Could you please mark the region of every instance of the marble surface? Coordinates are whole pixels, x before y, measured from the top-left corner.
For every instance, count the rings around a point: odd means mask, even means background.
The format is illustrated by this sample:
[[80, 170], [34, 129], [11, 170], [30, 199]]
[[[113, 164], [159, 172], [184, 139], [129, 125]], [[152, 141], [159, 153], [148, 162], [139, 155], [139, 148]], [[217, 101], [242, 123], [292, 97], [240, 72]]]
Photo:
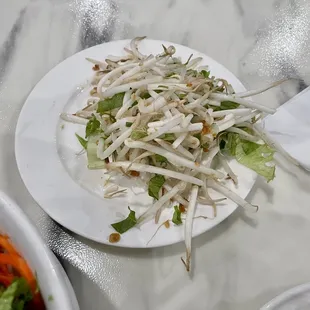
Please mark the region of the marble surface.
[[0, 0], [0, 187], [19, 203], [39, 228], [49, 245], [62, 260], [75, 289], [82, 309], [106, 310], [127, 309], [213, 309], [220, 310], [236, 309], [240, 310], [257, 309], [277, 294], [293, 286], [310, 281], [310, 253], [308, 246], [310, 231], [309, 187], [310, 175], [303, 170], [285, 165], [279, 165], [275, 182], [267, 184], [259, 178], [248, 199], [261, 207], [258, 213], [250, 216], [239, 210], [215, 229], [194, 239], [194, 273], [192, 278], [187, 275], [180, 261], [183, 250], [183, 244], [150, 250], [118, 249], [97, 244], [74, 235], [58, 226], [36, 205], [20, 179], [14, 156], [14, 132], [18, 115], [27, 95], [44, 74], [62, 60], [80, 50], [96, 44], [112, 40], [142, 35], [184, 44], [207, 54], [226, 66], [249, 88], [255, 88], [269, 81], [284, 77], [293, 78], [280, 87], [260, 96], [259, 100], [271, 106], [279, 106], [310, 84], [310, 1], [294, 0], [123, 0]]

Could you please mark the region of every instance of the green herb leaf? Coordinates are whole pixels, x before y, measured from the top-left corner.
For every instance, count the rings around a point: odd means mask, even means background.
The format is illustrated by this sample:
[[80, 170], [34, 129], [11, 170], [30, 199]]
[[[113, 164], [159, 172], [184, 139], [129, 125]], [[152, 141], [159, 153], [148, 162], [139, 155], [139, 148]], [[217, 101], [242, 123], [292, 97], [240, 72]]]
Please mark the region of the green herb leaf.
[[160, 175], [156, 175], [150, 179], [148, 187], [148, 192], [149, 196], [150, 196], [158, 200], [159, 198], [159, 192], [165, 182], [165, 180], [164, 176]]
[[231, 101], [222, 101], [220, 106], [218, 106], [212, 107], [214, 111], [226, 110], [235, 109], [239, 107], [239, 104]]
[[87, 140], [84, 139], [76, 133], [75, 134], [78, 140], [84, 149], [87, 149]]
[[141, 128], [136, 128], [136, 129], [132, 131], [131, 135], [131, 139], [136, 140], [137, 140], [141, 139], [147, 136], [147, 131], [146, 127], [139, 127]]
[[102, 114], [108, 111], [121, 107], [123, 104], [123, 100], [125, 93], [117, 93], [119, 94], [115, 94], [113, 97], [102, 100], [98, 102], [98, 106], [97, 111], [98, 113]]
[[203, 70], [200, 72], [205, 78], [209, 78], [210, 76], [210, 71]]
[[181, 211], [180, 211], [178, 206], [174, 206], [174, 211], [173, 215], [172, 222], [177, 225], [181, 225], [182, 223], [181, 215]]
[[225, 147], [232, 156], [234, 156], [239, 163], [253, 170], [265, 178], [268, 182], [274, 179], [275, 175], [275, 166], [271, 164], [274, 158], [273, 157], [275, 150], [271, 148], [267, 145], [259, 145], [253, 142], [248, 141], [240, 138], [239, 134], [233, 133], [229, 133], [227, 137], [227, 141]]
[[127, 218], [119, 222], [115, 223], [111, 225], [118, 233], [122, 234], [127, 231], [131, 228], [135, 226], [137, 222], [136, 216], [135, 215], [135, 211], [131, 210], [129, 206], [128, 208], [130, 212]]
[[156, 154], [155, 155], [155, 160], [160, 163], [167, 163], [168, 161], [166, 157]]
[[48, 295], [48, 300], [49, 302], [54, 301], [54, 299], [53, 295]]
[[168, 142], [172, 142], [176, 140], [174, 139], [176, 139], [174, 134], [172, 133], [168, 133], [161, 135], [159, 138]]
[[85, 138], [87, 138], [91, 135], [96, 133], [99, 132], [100, 128], [100, 122], [95, 118], [97, 117], [93, 116], [92, 117], [88, 122], [86, 126], [86, 131]]
[[125, 126], [126, 124], [126, 127], [131, 127], [133, 123], [131, 122], [126, 122]]

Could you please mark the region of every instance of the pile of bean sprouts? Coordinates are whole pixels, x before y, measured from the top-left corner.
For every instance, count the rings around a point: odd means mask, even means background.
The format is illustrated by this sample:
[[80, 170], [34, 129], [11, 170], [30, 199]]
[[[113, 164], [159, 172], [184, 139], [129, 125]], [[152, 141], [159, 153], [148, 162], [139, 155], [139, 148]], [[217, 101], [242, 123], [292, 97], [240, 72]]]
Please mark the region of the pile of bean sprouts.
[[[230, 167], [226, 156], [220, 150], [219, 140], [223, 133], [238, 133], [242, 139], [260, 144], [266, 143], [288, 159], [293, 160], [270, 136], [256, 121], [262, 117], [263, 113], [270, 114], [276, 111], [246, 98], [260, 93], [283, 82], [279, 81], [257, 90], [235, 93], [233, 88], [226, 80], [212, 76], [207, 66], [200, 66], [202, 58], [191, 58], [183, 61], [174, 55], [176, 51], [174, 46], [163, 47], [163, 53], [156, 55], [144, 55], [138, 49], [138, 42], [144, 38], [136, 38], [131, 41], [130, 48], [125, 48], [126, 56], [109, 56], [103, 62], [87, 58], [94, 66], [95, 73], [92, 81], [93, 89], [85, 107], [74, 114], [61, 114], [62, 119], [75, 123], [86, 125], [92, 117], [100, 122], [100, 131], [96, 133], [97, 159], [103, 164], [97, 167], [124, 174], [133, 178], [139, 177], [147, 184], [154, 175], [164, 176], [165, 182], [157, 200], [137, 219], [139, 224], [153, 218], [157, 224], [162, 210], [178, 203], [186, 209], [185, 230], [186, 257], [184, 261], [186, 268], [190, 270], [192, 228], [196, 205], [198, 203], [215, 206], [218, 201], [211, 198], [208, 192], [211, 188], [244, 208], [256, 208], [223, 185], [228, 176], [237, 185], [238, 179]], [[104, 113], [97, 112], [100, 102], [114, 97], [122, 93], [121, 105]], [[228, 101], [239, 105], [233, 109], [222, 109], [222, 102]], [[121, 191], [116, 183], [107, 195], [113, 196]], [[224, 169], [225, 174], [212, 165], [216, 159]], [[163, 158], [165, 162], [156, 160], [155, 155]], [[247, 132], [246, 127], [252, 130]]]

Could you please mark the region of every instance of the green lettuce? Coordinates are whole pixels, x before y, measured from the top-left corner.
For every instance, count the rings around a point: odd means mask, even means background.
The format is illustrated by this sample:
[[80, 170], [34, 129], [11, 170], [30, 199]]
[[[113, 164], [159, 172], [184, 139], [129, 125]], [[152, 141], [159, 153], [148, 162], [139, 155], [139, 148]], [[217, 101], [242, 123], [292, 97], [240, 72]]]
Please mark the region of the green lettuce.
[[243, 165], [251, 169], [257, 173], [265, 178], [268, 182], [274, 179], [275, 175], [275, 167], [272, 163], [274, 157], [275, 150], [265, 144], [261, 145], [255, 143], [250, 141], [244, 140], [240, 138], [239, 134], [235, 133], [228, 133], [225, 145], [225, 147], [221, 141], [221, 148], [223, 148], [230, 153], [231, 156], [235, 157], [238, 162]]
[[97, 144], [99, 141], [100, 137], [98, 136], [90, 136], [87, 145], [87, 150], [88, 168], [91, 169], [103, 169], [105, 166], [105, 161], [101, 160], [97, 157]]
[[27, 282], [24, 278], [19, 278], [15, 280], [11, 283], [11, 284], [6, 290], [2, 292], [0, 299], [0, 309], [3, 310], [20, 310], [24, 309], [25, 305], [32, 299], [32, 295], [29, 286]]

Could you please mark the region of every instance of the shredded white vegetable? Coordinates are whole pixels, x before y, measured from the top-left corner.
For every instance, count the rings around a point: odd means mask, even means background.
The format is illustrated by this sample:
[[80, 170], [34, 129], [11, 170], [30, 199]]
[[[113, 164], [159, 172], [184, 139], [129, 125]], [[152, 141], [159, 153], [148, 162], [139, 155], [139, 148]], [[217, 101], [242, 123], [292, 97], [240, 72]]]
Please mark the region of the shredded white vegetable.
[[[245, 98], [253, 96], [280, 84], [283, 80], [272, 83], [260, 89], [236, 94], [232, 86], [226, 80], [212, 76], [207, 66], [197, 67], [203, 58], [190, 56], [185, 62], [174, 56], [176, 51], [173, 46], [163, 47], [163, 52], [157, 55], [145, 55], [139, 51], [138, 44], [145, 37], [138, 37], [131, 41], [130, 48], [125, 48], [126, 56], [110, 55], [105, 61], [88, 58], [91, 63], [96, 65], [96, 71], [91, 83], [93, 88], [84, 108], [74, 114], [62, 113], [60, 117], [66, 121], [86, 126], [88, 164], [91, 169], [107, 169], [110, 174], [122, 173], [131, 178], [140, 177], [149, 187], [153, 186], [150, 180], [159, 177], [160, 179], [151, 190], [159, 192], [152, 196], [158, 198], [138, 219], [139, 226], [149, 219], [158, 220], [163, 209], [173, 207], [176, 202], [185, 209], [185, 235], [186, 257], [183, 261], [188, 271], [190, 270], [191, 240], [197, 202], [212, 205], [216, 217], [216, 204], [228, 198], [237, 204], [248, 209], [256, 209], [224, 184], [228, 182], [238, 183], [238, 177], [231, 169], [227, 155], [236, 155], [234, 145], [233, 137], [237, 136], [242, 143], [252, 143], [244, 152], [255, 150], [263, 145], [276, 149], [285, 157], [295, 162], [270, 136], [260, 125], [255, 124], [262, 116], [262, 112], [275, 113], [274, 109]], [[105, 197], [111, 198], [125, 191], [114, 185], [106, 189]], [[222, 194], [224, 198], [212, 199], [207, 192], [210, 188]], [[86, 147], [82, 137], [78, 137], [81, 144]], [[239, 156], [245, 155], [238, 148]]]

